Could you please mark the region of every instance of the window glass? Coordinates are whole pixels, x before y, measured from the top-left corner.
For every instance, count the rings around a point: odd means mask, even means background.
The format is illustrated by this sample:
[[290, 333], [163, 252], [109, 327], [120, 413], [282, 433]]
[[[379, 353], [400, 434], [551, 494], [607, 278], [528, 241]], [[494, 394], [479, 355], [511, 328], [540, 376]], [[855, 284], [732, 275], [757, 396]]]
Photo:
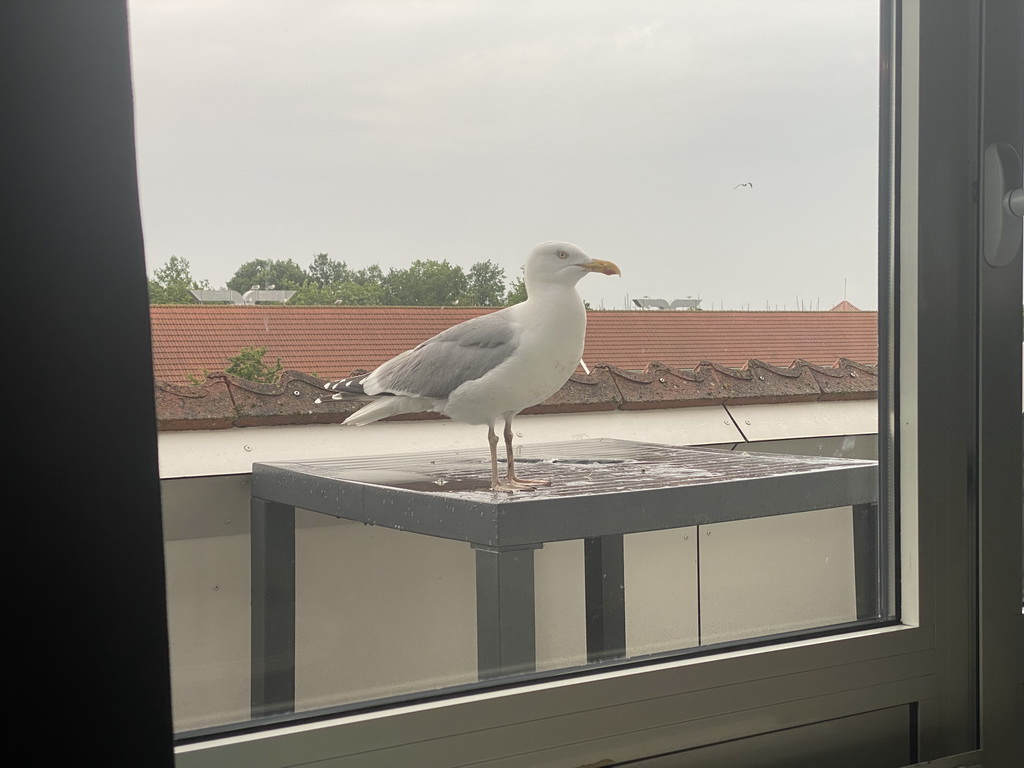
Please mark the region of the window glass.
[[[194, 303], [193, 289], [294, 290], [300, 304], [424, 303], [429, 275], [410, 266], [447, 263], [440, 284], [448, 287], [483, 261], [500, 270], [499, 298], [445, 294], [440, 303], [502, 304], [514, 290], [527, 252], [538, 241], [564, 239], [620, 266], [622, 278], [590, 274], [578, 287], [589, 308], [618, 326], [622, 346], [644, 351], [652, 339], [628, 323], [663, 299], [738, 329], [752, 323], [758, 344], [731, 351], [720, 339], [687, 340], [712, 367], [684, 366], [683, 379], [758, 383], [757, 359], [775, 367], [780, 386], [694, 408], [597, 411], [565, 428], [567, 414], [528, 416], [518, 454], [523, 474], [551, 473], [564, 484], [494, 502], [489, 490], [417, 486], [452, 454], [447, 431], [433, 421], [374, 424], [359, 430], [297, 425], [161, 435], [175, 726], [179, 733], [240, 723], [259, 716], [363, 704], [544, 674], [856, 627], [890, 619], [888, 525], [877, 505], [875, 405], [877, 344], [843, 367], [828, 345], [837, 315], [857, 312], [873, 335], [877, 326], [879, 143], [879, 14], [876, 2], [335, 3], [131, 1], [130, 5], [141, 197], [153, 302]], [[347, 496], [333, 513], [301, 507], [321, 505], [333, 477], [366, 484], [357, 503]], [[308, 466], [280, 477], [281, 497], [244, 462], [297, 460]], [[795, 362], [764, 323], [785, 342], [802, 339], [811, 365]], [[702, 490], [665, 496], [670, 475]], [[470, 515], [513, 533], [480, 533], [468, 523]], [[584, 440], [623, 436], [671, 449]], [[485, 427], [473, 427], [476, 453], [486, 457]], [[415, 290], [396, 299], [400, 272]], [[261, 346], [261, 338], [238, 337], [238, 348]], [[306, 370], [310, 376], [343, 376], [349, 371]], [[375, 463], [351, 464], [363, 453], [383, 456]]]

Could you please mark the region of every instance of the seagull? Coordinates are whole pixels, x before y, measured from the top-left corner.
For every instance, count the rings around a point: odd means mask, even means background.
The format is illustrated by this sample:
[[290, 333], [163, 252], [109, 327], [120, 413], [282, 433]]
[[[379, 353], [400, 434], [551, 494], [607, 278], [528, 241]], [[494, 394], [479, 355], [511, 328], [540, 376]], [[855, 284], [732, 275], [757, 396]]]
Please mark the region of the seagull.
[[744, 183], [740, 183], [733, 187], [733, 191], [734, 190], [740, 187], [748, 187], [752, 189], [754, 185], [750, 182], [746, 182]]
[[[592, 258], [577, 246], [567, 242], [549, 241], [536, 245], [526, 260], [524, 276], [528, 299], [518, 304], [457, 324], [386, 362], [369, 374], [329, 382], [323, 386], [334, 393], [332, 399], [372, 401], [348, 417], [343, 424], [359, 426], [400, 413], [434, 411], [466, 424], [487, 425], [491, 468], [491, 490], [511, 493], [518, 490], [535, 490], [538, 485], [550, 485], [550, 480], [525, 480], [516, 475], [512, 447], [512, 419], [524, 409], [547, 399], [561, 388], [581, 362], [586, 330], [586, 307], [575, 286], [586, 274], [622, 275], [618, 266], [611, 262]], [[505, 478], [499, 477], [497, 462], [498, 437], [494, 427], [503, 419], [507, 466]]]

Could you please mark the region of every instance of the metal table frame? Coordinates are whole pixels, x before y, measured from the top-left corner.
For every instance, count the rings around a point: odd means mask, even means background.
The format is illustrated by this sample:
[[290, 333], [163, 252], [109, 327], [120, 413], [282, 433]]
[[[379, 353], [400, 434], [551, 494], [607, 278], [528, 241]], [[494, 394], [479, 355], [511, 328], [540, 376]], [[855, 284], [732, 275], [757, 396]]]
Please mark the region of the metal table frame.
[[444, 452], [254, 464], [251, 485], [252, 621], [251, 704], [253, 717], [287, 713], [295, 709], [295, 507], [389, 528], [468, 542], [476, 551], [478, 675], [483, 679], [535, 670], [534, 551], [548, 542], [576, 539], [584, 541], [587, 658], [591, 661], [625, 657], [624, 534], [685, 527], [852, 505], [857, 619], [882, 618], [888, 589], [885, 581], [888, 535], [878, 510], [877, 462], [687, 448], [612, 440], [585, 440], [525, 447], [516, 461], [525, 475], [531, 470], [552, 479], [553, 487], [514, 495], [490, 492], [487, 451]]

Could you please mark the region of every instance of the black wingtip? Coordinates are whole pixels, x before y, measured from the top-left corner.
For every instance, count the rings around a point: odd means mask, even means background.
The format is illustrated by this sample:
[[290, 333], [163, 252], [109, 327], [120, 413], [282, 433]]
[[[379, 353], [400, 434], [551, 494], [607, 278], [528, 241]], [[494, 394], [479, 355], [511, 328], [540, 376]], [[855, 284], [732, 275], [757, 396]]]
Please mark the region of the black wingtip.
[[335, 392], [340, 393], [356, 395], [365, 395], [363, 384], [368, 376], [364, 375], [357, 377], [352, 377], [345, 379], [328, 382], [324, 386], [325, 389]]

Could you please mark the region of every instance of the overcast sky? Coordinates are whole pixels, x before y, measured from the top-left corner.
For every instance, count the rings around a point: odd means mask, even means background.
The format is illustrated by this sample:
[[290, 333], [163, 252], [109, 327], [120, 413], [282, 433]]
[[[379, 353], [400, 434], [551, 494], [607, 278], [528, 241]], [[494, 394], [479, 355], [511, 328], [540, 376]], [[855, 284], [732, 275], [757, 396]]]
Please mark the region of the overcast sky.
[[867, 0], [677, 0], [673, 2], [390, 0], [129, 0], [142, 212], [150, 274], [172, 255], [190, 260], [193, 275], [220, 288], [246, 260], [291, 258], [305, 268], [320, 251], [357, 269], [374, 263], [402, 268], [416, 259], [444, 259], [464, 267], [491, 258], [514, 278], [533, 244], [550, 238], [575, 242], [592, 256], [619, 263], [623, 278], [588, 275], [579, 290], [594, 307], [623, 308], [625, 297], [700, 298], [707, 309], [830, 307], [844, 297], [863, 309], [876, 309], [878, 4]]

